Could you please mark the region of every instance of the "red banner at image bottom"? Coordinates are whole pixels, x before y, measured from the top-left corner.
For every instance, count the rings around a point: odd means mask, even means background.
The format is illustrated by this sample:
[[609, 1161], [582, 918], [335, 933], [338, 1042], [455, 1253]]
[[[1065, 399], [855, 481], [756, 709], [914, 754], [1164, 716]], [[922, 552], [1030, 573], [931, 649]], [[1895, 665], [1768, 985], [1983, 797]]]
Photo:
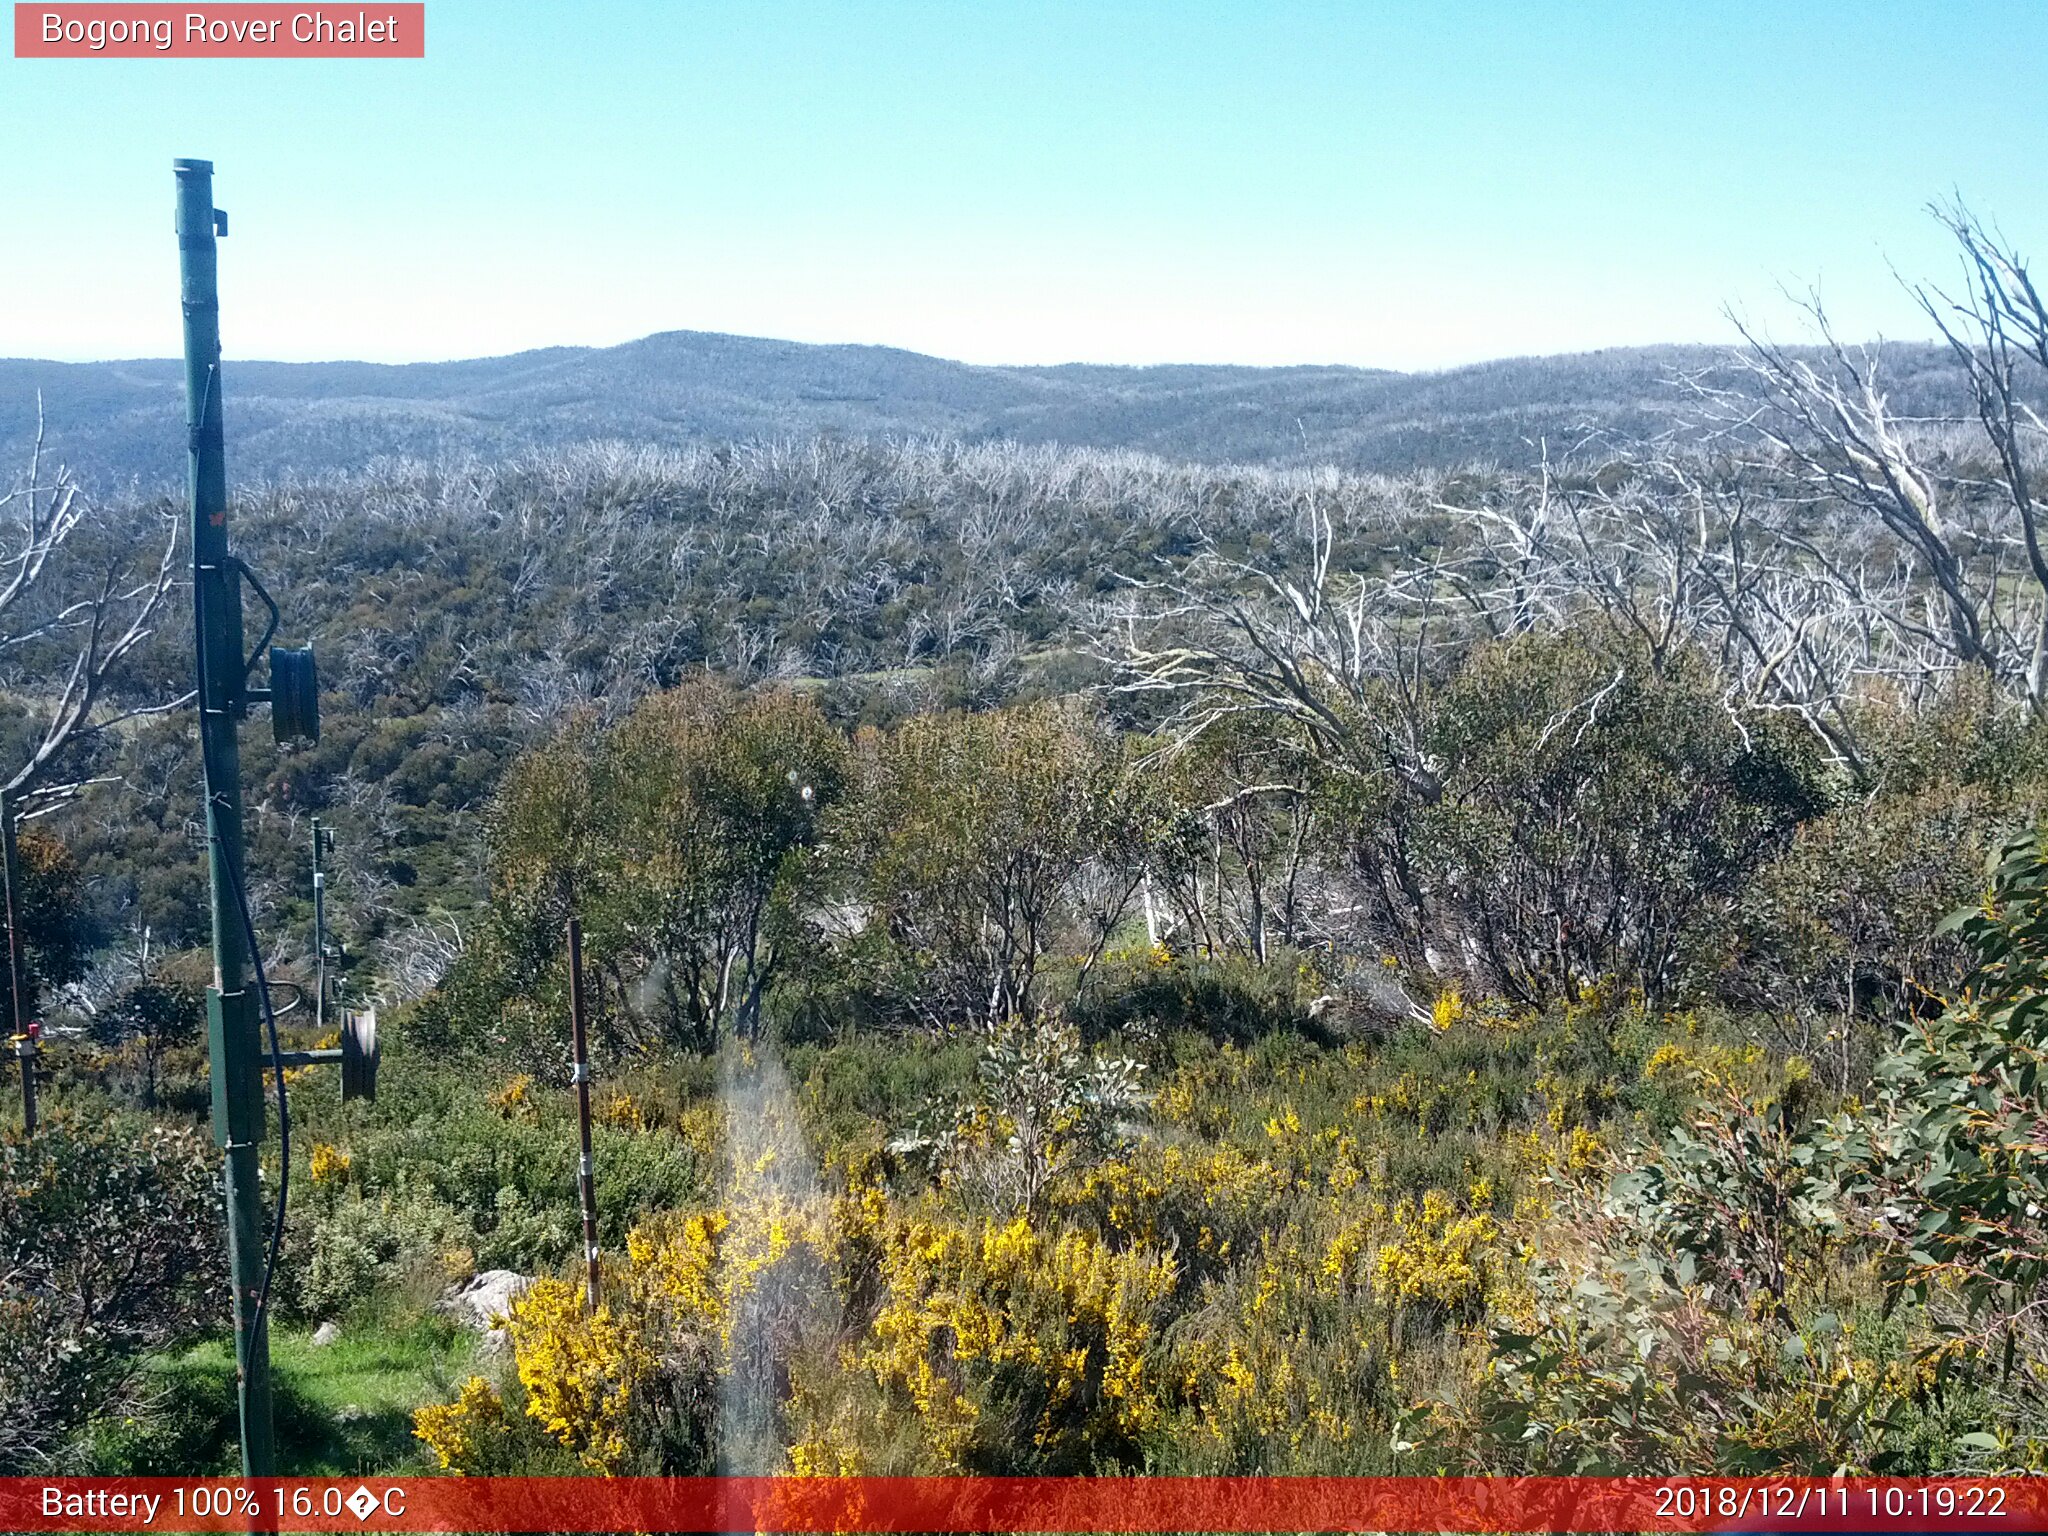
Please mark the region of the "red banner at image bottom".
[[369, 1531], [563, 1532], [1628, 1532], [1812, 1531], [1819, 1532], [2048, 1531], [2048, 1479], [1398, 1478], [1142, 1478], [222, 1479], [0, 1479], [0, 1530], [16, 1532]]

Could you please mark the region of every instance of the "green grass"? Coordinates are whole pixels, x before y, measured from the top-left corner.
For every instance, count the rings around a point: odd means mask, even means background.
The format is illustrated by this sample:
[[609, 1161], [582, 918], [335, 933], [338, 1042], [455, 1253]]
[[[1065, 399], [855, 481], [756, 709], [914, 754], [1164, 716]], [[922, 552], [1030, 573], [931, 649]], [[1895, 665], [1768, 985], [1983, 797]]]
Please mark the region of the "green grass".
[[[272, 1342], [274, 1410], [280, 1470], [291, 1474], [341, 1476], [370, 1472], [421, 1473], [433, 1470], [423, 1447], [412, 1437], [412, 1411], [425, 1403], [447, 1400], [474, 1365], [476, 1337], [441, 1318], [413, 1317], [388, 1328], [354, 1321], [335, 1344], [316, 1348], [307, 1329], [279, 1329]], [[144, 1370], [144, 1410], [102, 1430], [91, 1457], [96, 1469], [133, 1475], [214, 1474], [239, 1470], [232, 1344], [214, 1338], [150, 1362]]]

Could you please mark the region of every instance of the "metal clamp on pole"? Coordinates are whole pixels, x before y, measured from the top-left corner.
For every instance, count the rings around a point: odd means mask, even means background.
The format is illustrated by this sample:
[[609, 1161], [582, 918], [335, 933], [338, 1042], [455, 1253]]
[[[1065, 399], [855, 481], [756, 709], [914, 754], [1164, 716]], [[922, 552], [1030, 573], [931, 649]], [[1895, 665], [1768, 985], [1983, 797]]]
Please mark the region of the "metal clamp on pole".
[[318, 1065], [340, 1065], [341, 1071], [342, 1101], [348, 1102], [358, 1099], [374, 1100], [380, 1057], [376, 1009], [345, 1011], [339, 1031], [340, 1043], [337, 1047], [279, 1052], [272, 1060], [279, 1068], [300, 1068]]

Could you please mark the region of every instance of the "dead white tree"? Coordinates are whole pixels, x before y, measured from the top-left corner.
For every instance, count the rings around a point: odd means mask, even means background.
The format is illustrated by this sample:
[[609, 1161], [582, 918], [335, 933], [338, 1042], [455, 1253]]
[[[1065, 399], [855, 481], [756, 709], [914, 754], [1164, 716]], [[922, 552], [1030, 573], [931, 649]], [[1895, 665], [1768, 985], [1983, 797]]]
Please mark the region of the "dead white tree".
[[2026, 697], [2037, 713], [2048, 712], [2048, 553], [2044, 553], [2036, 486], [2048, 426], [2021, 386], [2024, 373], [2038, 386], [2048, 382], [2048, 309], [2017, 250], [1957, 202], [1929, 210], [1954, 236], [1962, 256], [1964, 285], [1955, 297], [1937, 286], [1916, 287], [1913, 291], [1966, 373], [1978, 419], [1992, 450], [2007, 510], [2017, 524], [2034, 608], [2031, 643], [2025, 670]]
[[1310, 494], [1295, 509], [1303, 556], [1298, 569], [1229, 558], [1211, 547], [1179, 573], [1127, 581], [1130, 603], [1100, 656], [1117, 673], [1116, 692], [1169, 704], [1177, 740], [1191, 741], [1222, 720], [1248, 713], [1280, 718], [1296, 728], [1309, 755], [1340, 771], [1391, 772], [1431, 799], [1435, 774], [1421, 728], [1419, 701], [1437, 648], [1439, 621], [1448, 599], [1425, 588], [1335, 570], [1336, 535], [1327, 505]]
[[175, 709], [191, 699], [189, 692], [171, 699], [117, 698], [126, 665], [153, 632], [177, 583], [179, 534], [176, 516], [165, 512], [156, 538], [133, 525], [140, 513], [119, 520], [105, 515], [62, 466], [46, 473], [41, 396], [26, 480], [0, 496], [0, 653], [34, 723], [25, 756], [0, 785], [0, 800], [19, 814], [47, 806], [81, 789], [85, 780], [61, 778], [75, 763], [75, 748], [125, 720]]
[[[2037, 367], [2048, 383], [2048, 316], [2019, 256], [1961, 208], [1934, 210], [1961, 246], [1967, 286], [1959, 299], [1936, 287], [1912, 289], [1962, 365], [1976, 417], [1904, 415], [1891, 402], [1880, 348], [1844, 345], [1816, 294], [1801, 301], [1818, 345], [1793, 351], [1736, 322], [1746, 344], [1729, 376], [1690, 379], [1723, 443], [1804, 494], [1775, 497], [1768, 531], [1806, 574], [1831, 583], [1848, 620], [1871, 639], [1865, 671], [1889, 678], [1915, 698], [1959, 670], [1979, 668], [2036, 714], [2048, 714], [2048, 554], [2043, 548], [2035, 481], [2045, 431], [2024, 384]], [[1993, 473], [1986, 477], [1977, 459], [1986, 448]]]
[[1642, 652], [1657, 672], [1686, 648], [1714, 659], [1729, 681], [1723, 705], [1740, 730], [1749, 710], [1787, 712], [1804, 722], [1834, 758], [1855, 769], [1862, 763], [1849, 703], [1865, 680], [1940, 668], [1926, 656], [1925, 630], [1910, 617], [1923, 595], [1897, 559], [1874, 559], [1855, 527], [1804, 528], [1784, 511], [1777, 482], [1669, 453], [1605, 460], [1595, 474], [1556, 475], [1547, 460], [1534, 480], [1510, 478], [1484, 503], [1438, 506], [1458, 519], [1459, 539], [1392, 578], [1396, 590], [1451, 591], [1478, 634], [1495, 639], [1532, 629], [1597, 624]]

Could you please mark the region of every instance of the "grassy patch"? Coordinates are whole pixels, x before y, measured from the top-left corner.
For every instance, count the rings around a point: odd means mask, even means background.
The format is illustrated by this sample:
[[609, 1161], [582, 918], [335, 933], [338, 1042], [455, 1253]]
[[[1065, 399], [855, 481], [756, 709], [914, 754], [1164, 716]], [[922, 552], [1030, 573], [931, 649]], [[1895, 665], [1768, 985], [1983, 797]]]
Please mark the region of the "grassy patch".
[[[272, 1348], [274, 1411], [280, 1469], [293, 1474], [343, 1476], [364, 1472], [409, 1473], [430, 1471], [425, 1451], [412, 1436], [412, 1410], [448, 1398], [468, 1373], [476, 1352], [474, 1336], [440, 1318], [414, 1317], [384, 1328], [357, 1321], [334, 1344], [316, 1348], [307, 1329], [283, 1329], [274, 1334]], [[97, 1469], [130, 1475], [225, 1474], [240, 1470], [232, 1344], [216, 1338], [149, 1362], [138, 1411], [102, 1428], [91, 1459]]]

